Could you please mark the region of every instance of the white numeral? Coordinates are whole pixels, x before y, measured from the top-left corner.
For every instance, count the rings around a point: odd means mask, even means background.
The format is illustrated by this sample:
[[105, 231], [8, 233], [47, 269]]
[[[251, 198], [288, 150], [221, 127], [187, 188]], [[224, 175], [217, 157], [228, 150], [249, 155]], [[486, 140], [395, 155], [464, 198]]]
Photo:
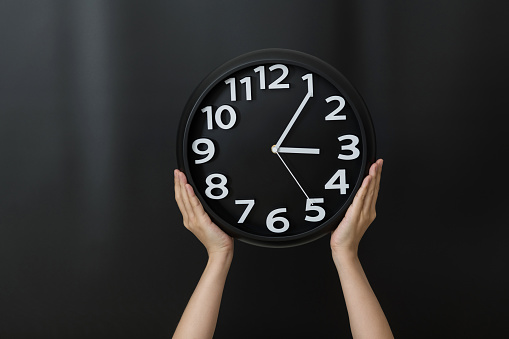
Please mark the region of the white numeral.
[[[233, 107], [226, 105], [222, 105], [216, 110], [215, 115], [215, 121], [218, 126], [223, 129], [229, 129], [233, 127], [236, 121], [236, 113]], [[213, 128], [212, 106], [206, 106], [200, 111], [207, 114], [207, 128], [211, 131]], [[230, 116], [230, 120], [228, 123], [224, 123], [222, 119], [222, 114], [226, 110]]]
[[[205, 191], [206, 196], [211, 199], [217, 200], [225, 198], [228, 194], [229, 191], [226, 187], [227, 180], [226, 176], [225, 176], [221, 174], [210, 174], [206, 179], [206, 183], [208, 186], [206, 190]], [[221, 194], [217, 195], [214, 195], [213, 192], [214, 189], [218, 189], [221, 190]], [[219, 183], [214, 183], [213, 180], [217, 178], [218, 180], [219, 178]]]
[[[205, 138], [201, 138], [196, 140], [192, 143], [192, 149], [196, 154], [201, 155], [206, 155], [206, 157], [201, 159], [197, 159], [195, 160], [195, 164], [201, 164], [211, 160], [215, 153], [215, 148], [214, 143], [209, 139]], [[200, 144], [204, 144], [207, 146], [206, 149], [202, 150], [198, 149]]]
[[230, 78], [226, 80], [225, 79], [225, 84], [230, 85], [230, 91], [231, 101], [236, 101], [236, 89], [235, 78]]
[[346, 120], [346, 115], [337, 115], [345, 106], [345, 99], [340, 96], [332, 96], [325, 99], [327, 103], [329, 103], [333, 101], [337, 101], [339, 102], [339, 106], [333, 111], [325, 117], [325, 120]]
[[[266, 222], [267, 228], [271, 231], [275, 233], [281, 233], [287, 231], [289, 228], [289, 220], [281, 216], [276, 217], [275, 215], [279, 213], [283, 213], [287, 212], [287, 208], [278, 208], [280, 209], [276, 209], [270, 213], [267, 217]], [[277, 222], [279, 222], [283, 224], [281, 228], [277, 228], [273, 225]]]
[[265, 83], [265, 67], [263, 66], [259, 66], [260, 67], [256, 67], [254, 70], [255, 73], [260, 73], [259, 77], [260, 83], [260, 89], [264, 89], [266, 88]]
[[245, 210], [238, 221], [238, 223], [244, 223], [244, 222], [255, 204], [255, 200], [253, 199], [249, 200], [235, 200], [235, 204], [245, 204], [247, 205]]
[[250, 101], [251, 100], [252, 100], [251, 82], [251, 78], [250, 77], [246, 77], [240, 80], [241, 85], [242, 84], [245, 84], [246, 88], [246, 100]]
[[308, 95], [311, 97], [313, 97], [313, 77], [312, 73], [310, 73], [303, 76], [302, 75], [302, 79], [307, 81], [308, 83]]
[[318, 214], [315, 216], [310, 216], [306, 215], [305, 220], [307, 221], [314, 222], [318, 222], [324, 219], [325, 215], [325, 211], [322, 207], [314, 205], [312, 204], [319, 203], [323, 203], [325, 199], [321, 198], [313, 198], [311, 199], [307, 199], [306, 202], [306, 211], [316, 211]]
[[[226, 105], [222, 105], [216, 110], [215, 117], [216, 123], [220, 128], [225, 129], [229, 129], [234, 126], [234, 125], [236, 121], [236, 114], [234, 109], [230, 106]], [[230, 120], [228, 124], [223, 123], [222, 118], [222, 112], [227, 110], [230, 115]]]
[[350, 144], [341, 146], [341, 150], [347, 150], [352, 152], [352, 154], [349, 154], [345, 155], [340, 153], [338, 156], [339, 159], [346, 160], [351, 160], [355, 159], [360, 155], [360, 151], [359, 150], [356, 146], [357, 146], [359, 142], [359, 138], [357, 136], [353, 135], [344, 135], [338, 138], [340, 142], [344, 140], [350, 140], [351, 142]]
[[[346, 171], [343, 169], [339, 169], [325, 185], [325, 189], [339, 189], [342, 195], [346, 194], [346, 189], [348, 189], [350, 185], [346, 183]], [[336, 183], [336, 181], [339, 177], [339, 183]]]
[[[226, 80], [225, 79], [225, 84], [229, 85], [230, 87], [230, 99], [231, 101], [235, 101], [237, 100], [236, 93], [236, 78], [230, 78]], [[246, 90], [246, 100], [252, 100], [251, 87], [251, 79], [250, 77], [246, 77], [240, 80], [240, 84], [245, 84]]]
[[271, 89], [279, 89], [288, 88], [291, 86], [288, 84], [282, 84], [281, 81], [282, 81], [288, 76], [289, 72], [287, 66], [286, 66], [282, 64], [276, 64], [269, 67], [270, 72], [271, 71], [275, 71], [273, 70], [279, 69], [282, 71], [282, 75], [270, 84], [268, 88]]
[[[281, 89], [290, 88], [290, 84], [286, 83], [280, 83], [285, 80], [289, 73], [288, 66], [281, 64], [276, 64], [269, 67], [269, 71], [281, 70], [282, 74], [267, 87], [270, 89]], [[255, 73], [259, 73], [260, 89], [265, 89], [266, 87], [265, 70], [265, 66], [262, 65], [255, 68], [254, 71]]]
[[212, 110], [212, 106], [207, 106], [203, 108], [202, 109], [201, 111], [207, 115], [207, 126], [208, 130], [212, 130], [213, 128], [213, 121]]

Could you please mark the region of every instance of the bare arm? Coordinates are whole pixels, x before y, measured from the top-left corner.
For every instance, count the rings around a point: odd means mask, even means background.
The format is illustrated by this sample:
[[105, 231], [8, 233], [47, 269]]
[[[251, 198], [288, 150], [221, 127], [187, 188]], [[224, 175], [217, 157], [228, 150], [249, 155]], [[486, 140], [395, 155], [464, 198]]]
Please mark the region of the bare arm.
[[388, 322], [363, 270], [357, 254], [359, 243], [363, 235], [376, 216], [375, 207], [379, 189], [383, 161], [381, 159], [371, 166], [368, 176], [364, 180], [344, 218], [336, 230], [332, 233], [331, 242], [332, 256], [338, 272], [348, 312], [351, 330], [353, 338], [394, 338]]
[[172, 338], [212, 338], [215, 330], [223, 289], [233, 256], [233, 239], [227, 235], [216, 225], [209, 218], [195, 194], [192, 187], [188, 184], [185, 175], [176, 169], [174, 174], [175, 184], [175, 198], [182, 214], [185, 227], [191, 231], [205, 246], [209, 257], [207, 265], [188, 303]]

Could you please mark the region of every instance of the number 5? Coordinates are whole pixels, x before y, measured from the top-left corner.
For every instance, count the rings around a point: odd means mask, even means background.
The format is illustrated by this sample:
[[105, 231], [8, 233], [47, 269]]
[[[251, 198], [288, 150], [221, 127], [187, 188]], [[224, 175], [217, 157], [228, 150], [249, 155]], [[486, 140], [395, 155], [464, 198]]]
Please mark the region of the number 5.
[[324, 209], [323, 208], [319, 206], [313, 205], [315, 203], [323, 203], [325, 199], [321, 198], [314, 198], [310, 199], [306, 199], [306, 211], [315, 211], [319, 213], [315, 216], [310, 216], [306, 215], [305, 220], [307, 221], [314, 222], [318, 222], [324, 219], [325, 215], [326, 214]]

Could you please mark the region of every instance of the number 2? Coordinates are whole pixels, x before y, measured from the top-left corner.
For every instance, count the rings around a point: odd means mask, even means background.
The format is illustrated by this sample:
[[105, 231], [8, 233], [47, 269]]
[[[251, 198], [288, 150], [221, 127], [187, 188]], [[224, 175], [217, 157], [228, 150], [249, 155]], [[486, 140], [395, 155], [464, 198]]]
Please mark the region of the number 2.
[[333, 101], [337, 101], [339, 102], [339, 106], [325, 117], [325, 120], [331, 121], [336, 120], [346, 120], [346, 115], [338, 115], [338, 113], [342, 111], [346, 104], [344, 98], [340, 96], [331, 96], [326, 99], [325, 99], [327, 103], [329, 103]]

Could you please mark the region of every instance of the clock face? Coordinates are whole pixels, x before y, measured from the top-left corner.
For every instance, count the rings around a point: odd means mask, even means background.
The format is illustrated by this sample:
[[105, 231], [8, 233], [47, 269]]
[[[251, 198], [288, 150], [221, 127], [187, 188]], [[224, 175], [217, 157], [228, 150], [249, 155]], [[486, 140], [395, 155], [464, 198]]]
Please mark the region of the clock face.
[[211, 73], [198, 87], [186, 106], [179, 131], [177, 154], [180, 168], [184, 171], [204, 207], [216, 224], [229, 234], [241, 240], [258, 245], [276, 247], [292, 246], [312, 241], [336, 228], [345, 213], [375, 157], [375, 144], [374, 131], [368, 111], [357, 91], [338, 71], [317, 58], [295, 51], [275, 49], [252, 52], [232, 60]]

